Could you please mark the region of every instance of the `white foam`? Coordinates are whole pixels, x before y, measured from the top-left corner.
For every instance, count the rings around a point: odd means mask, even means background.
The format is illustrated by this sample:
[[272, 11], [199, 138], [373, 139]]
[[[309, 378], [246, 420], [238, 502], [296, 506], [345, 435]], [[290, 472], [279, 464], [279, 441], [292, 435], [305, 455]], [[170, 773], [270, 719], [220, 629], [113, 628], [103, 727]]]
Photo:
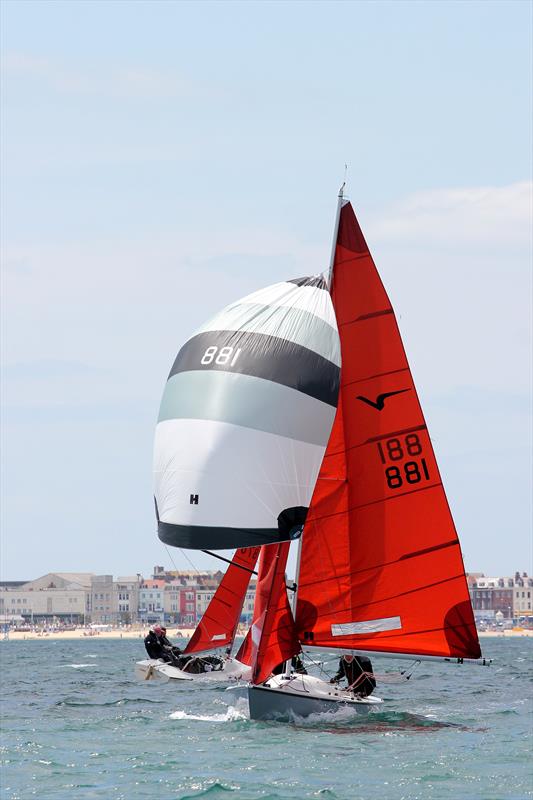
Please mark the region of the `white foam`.
[[62, 665], [60, 666], [77, 669], [96, 666], [94, 664], [90, 663], [84, 663], [78, 664], [74, 663], [72, 664], [68, 664]]
[[[302, 717], [296, 714], [291, 715], [294, 722], [300, 725], [328, 722], [339, 722], [351, 720], [360, 715], [355, 707], [345, 704], [339, 704], [339, 708], [332, 711], [319, 712], [313, 713], [305, 717]], [[360, 719], [366, 719], [362, 715]]]
[[229, 706], [225, 713], [221, 713], [209, 715], [202, 715], [188, 714], [187, 712], [180, 710], [173, 712], [169, 715], [169, 719], [184, 720], [193, 720], [211, 722], [230, 722], [238, 720], [247, 719], [247, 717], [244, 713], [233, 706]]

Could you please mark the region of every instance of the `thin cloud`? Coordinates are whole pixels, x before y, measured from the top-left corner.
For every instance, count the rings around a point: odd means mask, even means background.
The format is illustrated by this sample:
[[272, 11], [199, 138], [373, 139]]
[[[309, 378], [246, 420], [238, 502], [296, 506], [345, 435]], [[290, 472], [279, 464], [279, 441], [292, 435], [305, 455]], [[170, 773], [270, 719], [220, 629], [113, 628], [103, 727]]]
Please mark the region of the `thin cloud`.
[[3, 69], [6, 81], [13, 81], [19, 79], [45, 85], [49, 89], [58, 93], [111, 98], [151, 99], [152, 100], [201, 96], [214, 94], [213, 88], [198, 83], [185, 76], [135, 65], [122, 68], [110, 66], [106, 69], [98, 68], [93, 64], [85, 68], [72, 69], [54, 60], [20, 52], [8, 52], [3, 59]]
[[415, 193], [402, 200], [369, 227], [374, 236], [387, 242], [393, 240], [400, 244], [405, 243], [415, 247], [419, 244], [432, 247], [457, 247], [458, 243], [483, 247], [494, 246], [526, 247], [530, 244], [531, 212], [533, 185], [531, 181], [523, 181], [500, 187], [479, 187], [435, 190]]

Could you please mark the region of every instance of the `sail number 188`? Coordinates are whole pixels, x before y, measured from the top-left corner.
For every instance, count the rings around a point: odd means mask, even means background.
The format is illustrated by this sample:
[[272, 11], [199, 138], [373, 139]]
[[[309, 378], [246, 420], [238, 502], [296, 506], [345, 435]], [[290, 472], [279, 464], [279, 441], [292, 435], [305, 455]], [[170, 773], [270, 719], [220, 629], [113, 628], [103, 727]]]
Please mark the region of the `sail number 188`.
[[384, 466], [391, 462], [402, 461], [402, 464], [386, 466], [385, 477], [389, 488], [396, 489], [408, 484], [415, 484], [423, 480], [429, 480], [429, 472], [425, 458], [416, 459], [412, 458], [421, 455], [423, 451], [422, 445], [417, 434], [409, 434], [401, 438], [393, 438], [377, 443], [378, 450], [381, 462]]

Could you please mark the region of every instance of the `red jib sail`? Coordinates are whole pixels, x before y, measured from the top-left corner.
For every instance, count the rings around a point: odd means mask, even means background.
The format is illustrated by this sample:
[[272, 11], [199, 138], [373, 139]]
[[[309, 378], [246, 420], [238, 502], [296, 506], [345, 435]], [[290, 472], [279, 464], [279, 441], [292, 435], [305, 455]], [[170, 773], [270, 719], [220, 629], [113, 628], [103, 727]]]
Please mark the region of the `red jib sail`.
[[295, 629], [294, 621], [288, 600], [285, 579], [285, 569], [290, 545], [290, 541], [274, 545], [262, 546], [254, 612], [254, 621], [247, 637], [237, 656], [237, 660], [253, 665], [253, 684], [263, 683], [269, 676], [274, 668], [300, 651], [300, 647]]
[[229, 646], [233, 643], [243, 604], [253, 570], [258, 559], [260, 548], [255, 547], [237, 549], [231, 563], [224, 575], [217, 589], [184, 652], [189, 653], [204, 651], [219, 647]]
[[341, 387], [337, 414], [306, 521], [303, 542], [296, 621], [299, 638], [304, 644], [350, 649], [472, 658], [481, 656], [457, 535], [391, 304], [380, 279], [350, 203], [345, 203], [341, 210], [334, 265], [332, 295], [341, 341]]

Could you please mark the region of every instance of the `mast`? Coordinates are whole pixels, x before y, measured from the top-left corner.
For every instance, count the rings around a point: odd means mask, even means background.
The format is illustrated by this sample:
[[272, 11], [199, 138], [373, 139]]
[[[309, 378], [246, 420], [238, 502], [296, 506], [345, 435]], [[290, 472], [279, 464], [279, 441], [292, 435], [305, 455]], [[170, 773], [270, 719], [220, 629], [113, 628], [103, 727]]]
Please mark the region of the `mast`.
[[[341, 210], [343, 203], [344, 195], [345, 181], [343, 181], [338, 194], [332, 241], [327, 283], [330, 294], [332, 289], [333, 272], [338, 234]], [[304, 524], [301, 535], [298, 540], [295, 577], [291, 602], [291, 610], [294, 618], [296, 618], [296, 611], [297, 605], [302, 546], [305, 528]], [[291, 669], [291, 659], [285, 663], [285, 676], [289, 677]]]
[[337, 204], [335, 220], [334, 225], [333, 236], [327, 284], [330, 292], [331, 293], [333, 275], [333, 271], [337, 241], [340, 218], [340, 214], [343, 202], [343, 194], [345, 185], [344, 181], [339, 190]]

